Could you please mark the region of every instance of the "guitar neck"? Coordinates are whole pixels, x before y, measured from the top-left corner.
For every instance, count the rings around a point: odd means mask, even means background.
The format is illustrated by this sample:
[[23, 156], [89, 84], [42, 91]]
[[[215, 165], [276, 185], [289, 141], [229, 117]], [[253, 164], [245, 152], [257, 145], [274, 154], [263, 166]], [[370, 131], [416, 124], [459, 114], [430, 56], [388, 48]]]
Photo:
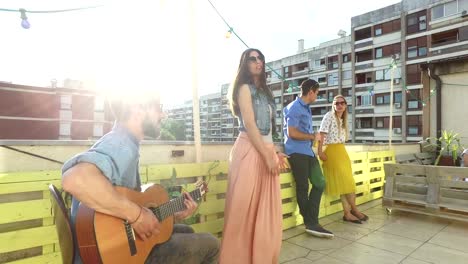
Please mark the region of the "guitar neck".
[[[184, 202], [185, 199], [183, 195], [179, 197], [172, 199], [169, 201], [157, 207], [151, 207], [149, 208], [157, 218], [160, 221], [162, 221], [168, 217], [171, 216], [177, 212], [182, 211], [186, 209]], [[200, 199], [201, 197], [201, 191], [198, 189], [195, 190], [189, 193], [192, 198], [196, 201]]]

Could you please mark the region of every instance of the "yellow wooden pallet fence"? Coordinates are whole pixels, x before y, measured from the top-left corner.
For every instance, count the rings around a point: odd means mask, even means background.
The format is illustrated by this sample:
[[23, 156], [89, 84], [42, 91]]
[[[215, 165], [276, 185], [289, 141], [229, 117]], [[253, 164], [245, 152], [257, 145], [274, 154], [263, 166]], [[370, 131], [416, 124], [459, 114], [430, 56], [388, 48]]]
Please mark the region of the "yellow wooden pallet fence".
[[[28, 172], [0, 173], [0, 263], [61, 263], [60, 251], [52, 213], [48, 185], [52, 183], [60, 188], [60, 171], [38, 171]], [[175, 185], [181, 185], [190, 192], [194, 187], [193, 183], [201, 177], [209, 182], [209, 191], [196, 213], [198, 222], [192, 225], [197, 232], [209, 232], [220, 236], [223, 228], [224, 197], [226, 192], [228, 164], [226, 161], [195, 164], [170, 164], [141, 166], [140, 171], [142, 183], [158, 183], [166, 186]], [[383, 164], [389, 162], [394, 163], [394, 153], [390, 151], [379, 151], [375, 152], [366, 152], [350, 153], [352, 168], [357, 187], [357, 203], [359, 204], [382, 197], [384, 176]], [[280, 175], [283, 216], [283, 228], [287, 229], [303, 223], [295, 198], [295, 184], [291, 173], [287, 171]], [[320, 207], [320, 217], [332, 214], [342, 210], [339, 197], [323, 195]]]

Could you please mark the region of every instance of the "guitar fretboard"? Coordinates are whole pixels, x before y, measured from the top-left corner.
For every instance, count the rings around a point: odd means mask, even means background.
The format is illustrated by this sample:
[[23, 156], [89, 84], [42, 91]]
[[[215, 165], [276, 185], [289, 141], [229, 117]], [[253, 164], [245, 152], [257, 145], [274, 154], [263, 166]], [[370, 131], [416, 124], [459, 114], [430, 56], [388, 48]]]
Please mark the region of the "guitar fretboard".
[[[155, 214], [159, 221], [163, 221], [163, 220], [177, 212], [182, 211], [186, 209], [184, 202], [185, 199], [183, 195], [182, 196], [172, 199], [169, 201], [157, 207], [152, 207], [148, 208]], [[201, 198], [201, 193], [200, 189], [197, 189], [189, 193], [194, 200], [197, 201]]]

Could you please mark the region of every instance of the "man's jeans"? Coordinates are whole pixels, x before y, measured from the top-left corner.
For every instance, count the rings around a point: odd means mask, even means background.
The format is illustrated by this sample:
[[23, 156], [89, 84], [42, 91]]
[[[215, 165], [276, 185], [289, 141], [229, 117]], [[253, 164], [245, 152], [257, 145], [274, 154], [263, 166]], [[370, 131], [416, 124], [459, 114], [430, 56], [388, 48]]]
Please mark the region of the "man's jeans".
[[219, 240], [211, 234], [205, 233], [194, 233], [194, 230], [190, 226], [184, 225], [174, 225], [173, 233], [171, 237], [168, 241], [153, 248], [145, 263], [150, 264], [160, 263], [163, 264], [177, 264], [181, 263], [188, 264], [213, 264], [218, 263], [219, 253]]
[[[294, 153], [290, 155], [289, 161], [296, 184], [296, 194], [297, 202], [300, 208], [300, 212], [303, 217], [306, 227], [312, 227], [318, 224], [318, 219], [321, 197], [325, 187], [325, 180], [319, 163], [316, 157], [313, 157], [302, 154]], [[309, 179], [312, 185], [312, 188], [308, 196]]]

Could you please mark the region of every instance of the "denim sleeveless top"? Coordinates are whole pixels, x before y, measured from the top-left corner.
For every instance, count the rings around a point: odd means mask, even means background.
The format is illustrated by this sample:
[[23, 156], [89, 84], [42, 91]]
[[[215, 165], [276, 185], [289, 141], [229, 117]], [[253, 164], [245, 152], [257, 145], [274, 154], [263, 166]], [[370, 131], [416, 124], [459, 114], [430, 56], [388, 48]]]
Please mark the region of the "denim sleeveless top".
[[[268, 95], [262, 91], [256, 88], [256, 86], [252, 84], [249, 84], [250, 92], [251, 92], [252, 104], [254, 113], [254, 117], [256, 122], [257, 127], [262, 135], [268, 135], [272, 130], [272, 126], [274, 125], [274, 121], [276, 110], [276, 106], [273, 100], [269, 99]], [[247, 132], [242, 117], [240, 112], [238, 116], [239, 124], [239, 131]]]

